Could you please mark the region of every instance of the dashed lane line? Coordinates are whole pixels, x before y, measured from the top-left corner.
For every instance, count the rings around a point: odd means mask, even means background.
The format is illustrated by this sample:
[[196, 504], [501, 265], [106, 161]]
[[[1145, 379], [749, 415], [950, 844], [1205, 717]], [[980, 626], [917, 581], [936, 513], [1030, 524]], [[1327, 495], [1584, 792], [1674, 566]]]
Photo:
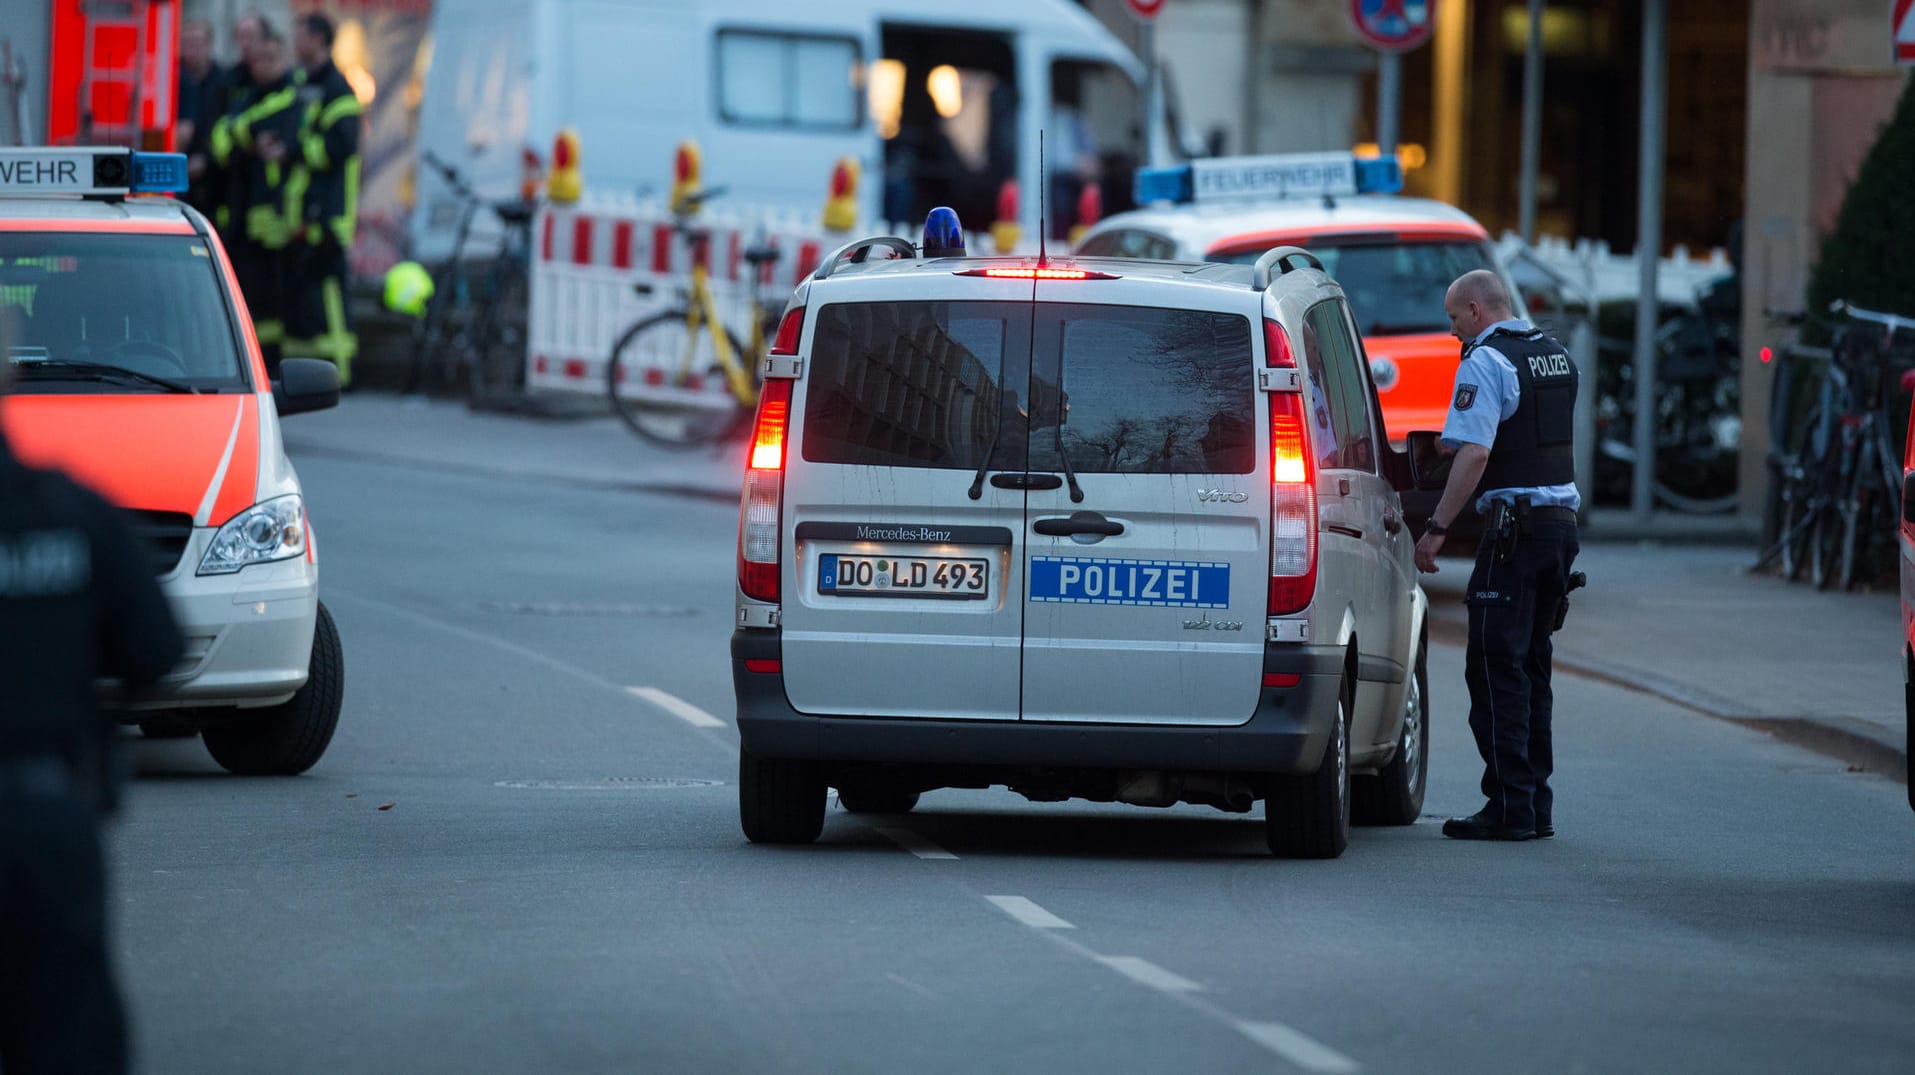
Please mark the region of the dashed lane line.
[[1040, 929], [1075, 929], [1072, 924], [1051, 913], [1025, 897], [1012, 895], [990, 895], [985, 898], [1007, 914], [1025, 925]]
[[625, 686], [625, 691], [675, 716], [696, 727], [721, 728], [726, 726], [726, 722], [701, 708], [662, 689], [648, 686]]
[[878, 827], [877, 831], [920, 859], [927, 860], [957, 860], [958, 856], [938, 846], [910, 829], [890, 827]]
[[1203, 986], [1139, 957], [1131, 956], [1101, 956], [1094, 957], [1104, 965], [1147, 987], [1170, 993], [1185, 993], [1202, 991]]
[[1275, 1053], [1290, 1063], [1306, 1071], [1324, 1073], [1353, 1073], [1362, 1070], [1357, 1062], [1282, 1023], [1269, 1021], [1247, 1022], [1237, 1023], [1237, 1029], [1247, 1037]]

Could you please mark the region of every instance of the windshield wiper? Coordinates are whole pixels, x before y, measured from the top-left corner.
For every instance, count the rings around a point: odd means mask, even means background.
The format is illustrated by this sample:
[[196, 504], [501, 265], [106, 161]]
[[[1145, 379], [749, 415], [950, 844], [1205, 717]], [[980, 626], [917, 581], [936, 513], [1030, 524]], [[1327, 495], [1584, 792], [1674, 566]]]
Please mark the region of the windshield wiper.
[[982, 459], [968, 490], [969, 499], [976, 500], [981, 498], [982, 486], [998, 441], [1002, 426], [1002, 403], [1000, 399], [999, 412], [991, 436], [984, 450]]
[[79, 360], [57, 359], [15, 359], [14, 366], [23, 378], [39, 372], [48, 372], [64, 378], [109, 382], [116, 381], [146, 384], [179, 394], [200, 394], [202, 390], [181, 382], [113, 365]]

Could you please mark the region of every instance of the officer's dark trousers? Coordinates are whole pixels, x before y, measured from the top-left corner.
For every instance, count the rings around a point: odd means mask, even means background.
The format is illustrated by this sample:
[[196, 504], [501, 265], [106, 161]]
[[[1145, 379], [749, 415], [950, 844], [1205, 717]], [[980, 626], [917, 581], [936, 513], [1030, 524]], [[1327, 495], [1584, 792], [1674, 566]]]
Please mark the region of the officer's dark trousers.
[[285, 250], [266, 247], [248, 238], [228, 249], [246, 302], [269, 377], [277, 380], [285, 331], [284, 324], [290, 258]]
[[1518, 537], [1511, 556], [1497, 563], [1495, 542], [1485, 534], [1467, 590], [1469, 623], [1465, 676], [1471, 699], [1469, 722], [1486, 767], [1481, 786], [1493, 818], [1500, 810], [1502, 825], [1521, 828], [1552, 820], [1553, 793], [1547, 784], [1553, 769], [1551, 662], [1551, 631], [1579, 545], [1575, 523], [1567, 521], [1534, 522], [1529, 533]]
[[0, 798], [0, 1070], [7, 1075], [34, 1075], [45, 1072], [123, 1073], [127, 1065], [124, 1014], [111, 975], [105, 936], [104, 877], [97, 806], [83, 799]]

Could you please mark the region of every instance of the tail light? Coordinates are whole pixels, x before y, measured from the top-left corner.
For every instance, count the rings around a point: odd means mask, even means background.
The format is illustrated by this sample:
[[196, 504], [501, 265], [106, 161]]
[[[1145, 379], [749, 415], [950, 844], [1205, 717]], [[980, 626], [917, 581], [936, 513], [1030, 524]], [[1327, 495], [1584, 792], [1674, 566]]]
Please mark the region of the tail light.
[[[1270, 394], [1272, 471], [1271, 572], [1268, 607], [1269, 615], [1286, 615], [1304, 610], [1313, 598], [1316, 580], [1317, 524], [1315, 478], [1301, 393], [1279, 390]], [[1278, 322], [1265, 320], [1267, 366], [1293, 369], [1296, 362], [1286, 334]]]
[[[742, 593], [757, 601], [776, 602], [780, 599], [782, 480], [794, 382], [787, 378], [774, 378], [764, 381], [754, 422], [741, 503], [738, 580]], [[798, 353], [804, 310], [802, 306], [785, 312], [770, 353], [788, 355]]]
[[738, 579], [741, 590], [753, 600], [772, 602], [779, 601], [780, 530], [784, 451], [792, 388], [791, 380], [779, 379], [765, 381], [755, 420], [741, 506]]

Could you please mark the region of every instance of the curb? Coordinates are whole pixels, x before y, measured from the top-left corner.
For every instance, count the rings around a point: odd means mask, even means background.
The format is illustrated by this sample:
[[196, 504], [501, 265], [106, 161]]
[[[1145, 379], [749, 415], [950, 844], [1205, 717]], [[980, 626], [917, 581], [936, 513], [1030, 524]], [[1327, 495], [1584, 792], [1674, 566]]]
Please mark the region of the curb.
[[[1908, 784], [1909, 767], [1907, 751], [1873, 733], [1873, 726], [1847, 717], [1781, 717], [1752, 715], [1740, 712], [1739, 702], [1668, 678], [1611, 663], [1557, 652], [1551, 661], [1556, 670], [1645, 694], [1707, 717], [1763, 732], [1780, 740], [1849, 764], [1854, 770], [1882, 775], [1900, 783]], [[1431, 609], [1432, 633], [1453, 644], [1467, 645], [1467, 617]]]

